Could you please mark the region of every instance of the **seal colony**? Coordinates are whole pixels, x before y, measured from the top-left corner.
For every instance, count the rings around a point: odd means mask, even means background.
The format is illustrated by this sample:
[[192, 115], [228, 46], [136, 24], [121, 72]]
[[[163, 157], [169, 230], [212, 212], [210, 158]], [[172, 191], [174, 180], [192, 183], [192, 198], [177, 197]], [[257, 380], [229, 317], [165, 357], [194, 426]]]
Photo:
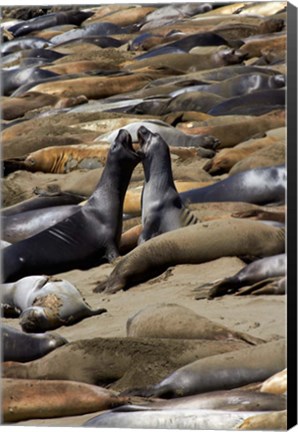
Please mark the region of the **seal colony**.
[[285, 61], [287, 2], [151, 4], [18, 8], [2, 8], [2, 74], [5, 79], [2, 102], [2, 227], [3, 280], [1, 302], [3, 314], [3, 422], [22, 425], [213, 429], [285, 429], [287, 376], [285, 349], [286, 258], [285, 237], [287, 169], [285, 165], [286, 141], [285, 113], [286, 71]]

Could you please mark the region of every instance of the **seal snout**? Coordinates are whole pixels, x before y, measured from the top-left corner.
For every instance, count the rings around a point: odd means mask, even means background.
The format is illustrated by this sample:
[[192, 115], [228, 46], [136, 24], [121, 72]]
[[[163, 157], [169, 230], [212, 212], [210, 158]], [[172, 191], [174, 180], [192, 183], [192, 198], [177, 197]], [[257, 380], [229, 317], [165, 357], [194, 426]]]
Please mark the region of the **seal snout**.
[[145, 144], [147, 139], [149, 136], [150, 132], [145, 126], [141, 126], [138, 130], [137, 132], [138, 140], [141, 146], [141, 147]]

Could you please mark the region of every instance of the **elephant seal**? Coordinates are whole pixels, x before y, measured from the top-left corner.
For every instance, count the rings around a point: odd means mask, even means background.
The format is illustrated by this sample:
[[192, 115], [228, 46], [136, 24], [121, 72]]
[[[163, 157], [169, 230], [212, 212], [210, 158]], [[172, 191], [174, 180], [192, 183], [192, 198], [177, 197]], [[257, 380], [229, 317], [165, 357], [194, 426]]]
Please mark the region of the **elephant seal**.
[[40, 69], [36, 67], [22, 68], [23, 67], [10, 70], [2, 70], [3, 86], [3, 94], [7, 96], [12, 94], [13, 91], [17, 89], [22, 85], [26, 83], [33, 83], [37, 80], [42, 80], [58, 76], [56, 73], [49, 71]]
[[[138, 142], [138, 131], [141, 126], [146, 127], [153, 133], [158, 133], [165, 142], [170, 146], [177, 147], [201, 147], [214, 150], [219, 145], [219, 141], [208, 135], [189, 135], [162, 121], [158, 120], [148, 120], [146, 121], [134, 122], [123, 127], [123, 129], [127, 130], [131, 135], [133, 142]], [[118, 129], [98, 136], [95, 141], [104, 141], [113, 142], [118, 133]]]
[[25, 169], [32, 172], [37, 172], [37, 171], [53, 173], [66, 173], [76, 169], [93, 169], [101, 167], [106, 163], [108, 153], [110, 146], [94, 144], [93, 145], [77, 144], [78, 145], [62, 146], [49, 146], [31, 153], [24, 158], [12, 159], [4, 160], [4, 166], [6, 162], [15, 163], [17, 169]]
[[[170, 152], [167, 143], [162, 139], [160, 135], [153, 133], [145, 127], [141, 126], [138, 131], [138, 137], [141, 148], [143, 169], [144, 167], [145, 182], [142, 193], [142, 221], [143, 229], [138, 240], [138, 245], [158, 235], [182, 227], [182, 214], [184, 206], [180, 198], [174, 183], [171, 165]], [[188, 224], [197, 222], [197, 218], [193, 217], [188, 220]]]
[[286, 348], [284, 339], [279, 341], [268, 342], [255, 347], [251, 347], [198, 360], [183, 367], [177, 370], [158, 384], [147, 389], [131, 391], [130, 394], [168, 398], [185, 396], [218, 390], [223, 390], [235, 388], [267, 379], [268, 377], [284, 368], [286, 364]]
[[85, 318], [101, 314], [107, 311], [102, 308], [94, 310], [84, 301], [79, 292], [72, 284], [65, 280], [52, 278], [45, 276], [30, 276], [21, 279], [13, 283], [2, 284], [2, 302], [4, 309], [14, 309], [20, 313], [20, 324], [23, 330], [29, 333], [37, 333], [55, 329], [63, 325], [71, 325]]
[[267, 135], [263, 138], [255, 139], [251, 139], [239, 144], [232, 148], [226, 148], [222, 149], [209, 161], [204, 165], [204, 169], [212, 175], [220, 175], [226, 172], [229, 172], [236, 163], [248, 157], [258, 151], [264, 149], [269, 149], [271, 145], [280, 142], [285, 142], [285, 137], [281, 138], [265, 134]]
[[[5, 216], [5, 217], [18, 215], [20, 213], [24, 213], [29, 211], [57, 206], [69, 205], [76, 204], [80, 203], [85, 197], [76, 194], [70, 193], [64, 193], [56, 194], [45, 196], [41, 193], [35, 197], [25, 200], [11, 206], [1, 209], [1, 216]], [[35, 192], [38, 193], [38, 191]]]
[[285, 275], [286, 269], [286, 254], [280, 254], [269, 257], [262, 258], [251, 263], [246, 266], [233, 276], [201, 286], [195, 289], [198, 293], [195, 299], [204, 298], [207, 290], [209, 299], [238, 291], [241, 287], [249, 285], [254, 285], [266, 279]]
[[224, 219], [209, 222], [199, 223], [185, 227], [163, 234], [144, 243], [121, 259], [115, 267], [107, 280], [98, 285], [93, 292], [115, 293], [121, 289], [125, 290], [132, 286], [156, 276], [160, 274], [170, 266], [181, 264], [196, 264], [210, 261], [225, 256], [246, 256], [263, 257], [283, 253], [285, 249], [285, 233], [284, 228], [275, 228], [256, 221], [241, 219]]
[[215, 323], [206, 318], [195, 313], [190, 309], [178, 304], [162, 304], [151, 305], [141, 310], [127, 320], [127, 336], [138, 337], [147, 337], [193, 339], [209, 339], [213, 340], [236, 339], [243, 340], [248, 343], [253, 345], [264, 342], [263, 340], [241, 332], [234, 331], [224, 326]]
[[247, 418], [242, 422], [238, 425], [237, 429], [244, 430], [270, 430], [268, 431], [277, 430], [287, 430], [287, 410], [282, 411], [278, 411], [269, 413], [256, 414]]
[[15, 38], [26, 35], [34, 31], [38, 31], [49, 28], [55, 26], [65, 24], [72, 24], [79, 25], [85, 20], [95, 14], [91, 11], [66, 11], [62, 12], [52, 13], [48, 14], [27, 20], [10, 27], [9, 30], [14, 36]]
[[35, 37], [24, 37], [26, 38], [14, 39], [12, 40], [1, 44], [1, 53], [4, 57], [8, 54], [13, 53], [27, 49], [39, 49], [46, 48], [53, 45], [49, 40], [41, 38]]
[[87, 427], [120, 428], [135, 428], [139, 429], [143, 428], [156, 429], [170, 429], [203, 430], [232, 430], [240, 423], [252, 415], [252, 412], [246, 411], [232, 412], [217, 410], [185, 410], [181, 409], [169, 410], [138, 410], [132, 411], [129, 408], [127, 413], [124, 407], [123, 413], [121, 409], [114, 410], [104, 413], [89, 420], [82, 425]]
[[17, 98], [10, 98], [2, 102], [2, 115], [4, 120], [12, 120], [21, 117], [28, 111], [39, 108], [49, 105], [53, 105], [57, 103], [58, 99], [56, 96], [48, 95], [36, 92], [28, 92]]
[[180, 196], [184, 202], [190, 203], [209, 202], [234, 201], [240, 201], [262, 205], [270, 203], [279, 203], [285, 201], [286, 175], [286, 168], [281, 164], [280, 166], [271, 167], [257, 168], [234, 174], [229, 177], [214, 184], [199, 189], [195, 189], [181, 193]]
[[166, 409], [164, 410], [173, 409], [209, 409], [231, 411], [260, 411], [269, 411], [286, 409], [286, 397], [283, 395], [275, 395], [267, 393], [260, 393], [259, 391], [255, 391], [240, 389], [233, 389], [231, 390], [227, 390], [215, 391], [171, 399], [154, 401], [154, 399], [139, 406], [141, 407], [154, 410]]
[[[222, 353], [227, 353], [247, 347], [246, 343], [242, 341], [230, 340], [221, 341], [199, 340], [132, 338], [123, 337], [113, 338], [109, 337], [88, 339], [71, 342], [50, 353], [46, 356], [28, 363], [5, 362], [2, 369], [4, 378], [41, 379], [71, 380], [106, 386], [115, 390], [124, 391], [134, 387], [155, 384], [178, 368], [198, 359]], [[144, 369], [151, 372], [145, 374]]]
[[275, 374], [264, 382], [261, 387], [260, 392], [270, 393], [277, 394], [282, 394], [286, 393], [287, 389], [287, 369], [285, 369]]
[[51, 274], [75, 268], [89, 268], [105, 260], [112, 261], [119, 255], [118, 248], [120, 240], [122, 227], [122, 216], [124, 196], [134, 168], [140, 161], [140, 156], [133, 149], [130, 136], [126, 130], [120, 130], [114, 142], [111, 146], [103, 173], [97, 186], [87, 203], [74, 214], [53, 226], [29, 238], [8, 247], [3, 254], [3, 282], [13, 281], [29, 274]]
[[124, 404], [129, 402], [129, 397], [119, 396], [114, 392], [105, 388], [88, 384], [73, 381], [53, 380], [26, 380], [2, 379], [2, 409], [3, 419], [5, 423], [17, 422], [23, 420], [38, 418], [51, 418], [78, 415], [110, 409]]
[[43, 333], [39, 334], [27, 334], [5, 324], [2, 324], [1, 334], [2, 338], [2, 349], [3, 361], [28, 362], [44, 356], [55, 349], [69, 342], [64, 338], [56, 334]]
[[24, 212], [9, 216], [1, 215], [2, 229], [2, 239], [11, 243], [16, 243], [22, 240], [30, 237], [54, 225], [70, 216], [80, 209], [79, 205], [65, 205], [49, 207]]
[[212, 108], [208, 112], [208, 114], [216, 116], [219, 115], [223, 115], [242, 114], [261, 115], [269, 112], [274, 110], [283, 109], [285, 106], [285, 89], [271, 89], [269, 90], [263, 90], [251, 93], [246, 95], [233, 97], [222, 102]]
[[187, 73], [206, 70], [224, 66], [242, 63], [246, 56], [246, 55], [239, 52], [231, 48], [222, 47], [219, 49], [214, 51], [210, 54], [206, 53], [200, 54], [179, 53], [179, 62], [177, 62], [177, 54], [164, 54], [150, 58], [139, 60], [136, 62], [127, 61], [122, 64], [122, 68], [132, 71], [148, 67], [153, 69], [166, 68], [166, 67], [177, 72]]
[[77, 29], [74, 29], [56, 36], [52, 37], [50, 40], [51, 44], [55, 45], [63, 43], [79, 38], [87, 36], [107, 36], [111, 35], [124, 34], [128, 31], [124, 28], [122, 28], [115, 24], [107, 22], [98, 22], [96, 23], [90, 24]]

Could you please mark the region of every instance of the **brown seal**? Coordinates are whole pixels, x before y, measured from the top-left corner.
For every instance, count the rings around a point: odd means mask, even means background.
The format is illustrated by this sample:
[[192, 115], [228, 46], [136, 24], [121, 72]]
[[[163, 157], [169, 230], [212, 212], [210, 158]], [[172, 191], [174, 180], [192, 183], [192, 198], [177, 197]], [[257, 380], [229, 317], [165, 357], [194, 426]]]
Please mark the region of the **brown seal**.
[[98, 292], [114, 293], [122, 289], [126, 289], [160, 274], [170, 266], [181, 264], [201, 263], [209, 261], [225, 256], [246, 256], [263, 257], [285, 252], [285, 233], [283, 228], [275, 228], [256, 221], [241, 219], [229, 219], [200, 223], [163, 234], [141, 245], [120, 260], [106, 281], [98, 285], [93, 291]]
[[245, 56], [230, 48], [224, 48], [223, 47], [210, 54], [179, 54], [179, 58], [176, 54], [165, 54], [138, 61], [130, 62], [126, 62], [122, 64], [122, 67], [128, 70], [139, 70], [147, 67], [155, 69], [162, 68], [169, 68], [173, 70], [185, 73], [198, 71], [236, 64], [240, 63], [244, 60]]
[[190, 309], [178, 304], [170, 304], [162, 303], [148, 306], [138, 312], [127, 320], [127, 336], [138, 337], [149, 337], [185, 339], [200, 339], [223, 340], [236, 339], [243, 340], [248, 343], [254, 345], [263, 342], [262, 340], [241, 332], [234, 331], [226, 327], [211, 321], [204, 317], [197, 314]]
[[[264, 133], [271, 129], [285, 126], [285, 110], [280, 110], [257, 116], [244, 116], [243, 120], [235, 121], [237, 117], [231, 116], [231, 123], [229, 120], [229, 116], [222, 116], [222, 125], [212, 125], [212, 120], [204, 122], [200, 125], [196, 125], [195, 127], [183, 126], [179, 126], [178, 128], [189, 134], [209, 134], [216, 137], [220, 142], [218, 148], [232, 147], [258, 134]], [[218, 119], [214, 121], [218, 124]]]
[[64, 80], [39, 84], [31, 89], [31, 91], [35, 91], [52, 95], [63, 96], [69, 96], [67, 97], [83, 95], [90, 99], [98, 99], [135, 90], [140, 89], [150, 82], [152, 80], [165, 74], [157, 71], [153, 71], [149, 73], [136, 73], [131, 75], [127, 75], [114, 77], [92, 77], [88, 76], [81, 78], [76, 78], [69, 80]]
[[255, 139], [251, 139], [245, 142], [239, 144], [232, 148], [226, 148], [222, 149], [209, 161], [204, 165], [204, 169], [208, 172], [213, 175], [219, 175], [230, 171], [233, 166], [238, 162], [246, 158], [256, 152], [263, 149], [269, 153], [268, 147], [275, 143], [280, 139], [273, 135], [267, 135], [263, 138]]
[[[127, 390], [133, 387], [154, 384], [178, 368], [196, 360], [222, 353], [229, 353], [233, 351], [242, 349], [248, 346], [244, 341], [236, 340], [213, 341], [206, 340], [159, 339], [124, 337], [112, 338], [97, 338], [74, 341], [50, 353], [45, 357], [27, 363], [5, 362], [2, 369], [4, 378], [70, 380], [99, 385], [106, 385], [115, 390]], [[150, 373], [144, 373], [144, 369], [150, 371]]]
[[285, 410], [283, 411], [279, 411], [262, 414], [255, 415], [250, 417], [246, 419], [239, 425], [238, 425], [237, 429], [244, 430], [270, 430], [268, 431], [277, 430], [287, 430], [287, 411]]
[[28, 419], [39, 418], [51, 418], [78, 415], [109, 409], [129, 402], [129, 398], [124, 396], [119, 396], [114, 392], [105, 388], [75, 381], [51, 380], [35, 380], [2, 379], [2, 407], [3, 419], [5, 423], [10, 423]]
[[284, 394], [287, 390], [287, 369], [285, 369], [275, 374], [271, 377], [266, 380], [262, 385], [260, 390], [261, 392], [279, 394]]

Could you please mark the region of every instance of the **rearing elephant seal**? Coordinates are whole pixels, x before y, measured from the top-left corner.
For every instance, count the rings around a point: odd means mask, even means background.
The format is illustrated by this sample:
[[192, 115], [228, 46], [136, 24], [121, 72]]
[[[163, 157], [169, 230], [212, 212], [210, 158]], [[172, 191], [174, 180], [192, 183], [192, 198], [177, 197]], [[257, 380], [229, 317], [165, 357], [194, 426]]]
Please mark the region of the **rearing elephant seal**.
[[51, 274], [75, 268], [89, 268], [100, 263], [105, 258], [110, 262], [119, 255], [118, 249], [121, 235], [123, 204], [125, 194], [134, 168], [140, 162], [140, 155], [134, 151], [129, 133], [124, 130], [120, 130], [115, 141], [111, 146], [107, 159], [107, 162], [97, 187], [85, 206], [80, 207], [76, 213], [53, 226], [31, 237], [6, 248], [3, 254], [3, 281], [12, 281], [29, 274]]
[[85, 318], [104, 313], [107, 310], [102, 308], [94, 310], [84, 301], [79, 292], [69, 281], [43, 276], [30, 276], [21, 279], [14, 283], [2, 284], [1, 288], [2, 294], [2, 301], [4, 309], [14, 309], [21, 313], [20, 318], [20, 324], [23, 330], [27, 332], [40, 332], [55, 329], [63, 325], [70, 325], [80, 321]]
[[[145, 182], [142, 194], [142, 220], [143, 230], [137, 243], [140, 244], [151, 238], [168, 231], [174, 230], [182, 226], [182, 221], [181, 214], [184, 207], [175, 186], [172, 173], [170, 154], [169, 148], [166, 142], [162, 139], [160, 135], [152, 133], [146, 127], [141, 126], [138, 131], [138, 137], [141, 148], [141, 151], [144, 156], [142, 161], [145, 177]], [[188, 223], [196, 223], [198, 219], [193, 216]]]

